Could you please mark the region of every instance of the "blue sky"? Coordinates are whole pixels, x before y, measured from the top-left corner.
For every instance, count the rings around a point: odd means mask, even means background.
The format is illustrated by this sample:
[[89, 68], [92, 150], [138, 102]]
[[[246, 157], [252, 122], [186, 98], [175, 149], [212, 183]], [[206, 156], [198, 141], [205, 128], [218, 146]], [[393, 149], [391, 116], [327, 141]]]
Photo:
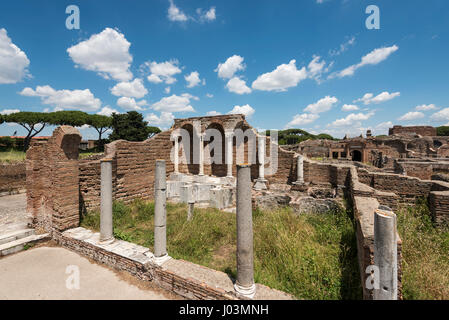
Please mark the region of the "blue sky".
[[[449, 123], [449, 2], [445, 0], [413, 1], [306, 0], [276, 1], [199, 0], [65, 1], [15, 1], [1, 1], [0, 8], [0, 112], [27, 111], [79, 110], [105, 114], [135, 110], [140, 111], [151, 124], [165, 128], [171, 125], [172, 119], [220, 113], [243, 112], [254, 127], [264, 129], [302, 128], [314, 133], [326, 132], [341, 138], [347, 133], [354, 136], [371, 129], [377, 134], [385, 134], [391, 125], [443, 125]], [[368, 30], [364, 24], [368, 16], [365, 12], [368, 5], [376, 5], [380, 10], [380, 30]], [[67, 5], [77, 5], [80, 11], [80, 30], [66, 29]], [[25, 134], [21, 127], [4, 124], [0, 126], [0, 135]], [[84, 127], [80, 130], [85, 138], [96, 138], [95, 131]], [[41, 134], [49, 135], [52, 128], [47, 128]]]

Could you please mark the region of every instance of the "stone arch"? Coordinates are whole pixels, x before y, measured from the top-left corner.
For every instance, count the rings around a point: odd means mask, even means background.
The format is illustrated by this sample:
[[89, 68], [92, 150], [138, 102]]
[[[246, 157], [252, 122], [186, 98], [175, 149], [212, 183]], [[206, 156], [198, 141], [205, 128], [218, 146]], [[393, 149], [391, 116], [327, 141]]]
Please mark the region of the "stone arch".
[[192, 123], [186, 123], [181, 126], [181, 132], [182, 132], [180, 141], [179, 146], [181, 150], [182, 157], [180, 157], [180, 171], [186, 173], [191, 174], [195, 174], [195, 175], [199, 173], [199, 164], [195, 162], [194, 151], [195, 153], [194, 144], [194, 129]]
[[226, 176], [225, 145], [226, 142], [225, 137], [225, 132], [223, 127], [221, 123], [215, 122], [211, 122], [207, 127], [204, 134], [204, 141], [205, 157], [207, 168], [205, 168], [208, 172], [210, 168], [210, 174], [215, 176], [222, 177]]

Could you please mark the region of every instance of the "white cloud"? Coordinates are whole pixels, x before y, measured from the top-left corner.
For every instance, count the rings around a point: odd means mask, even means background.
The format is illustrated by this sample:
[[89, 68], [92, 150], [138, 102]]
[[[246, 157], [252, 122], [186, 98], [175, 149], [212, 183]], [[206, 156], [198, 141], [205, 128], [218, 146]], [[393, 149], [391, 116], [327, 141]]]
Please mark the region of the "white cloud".
[[36, 97], [40, 97], [43, 104], [54, 106], [56, 110], [72, 109], [84, 111], [93, 111], [98, 110], [101, 106], [101, 100], [95, 97], [89, 89], [81, 90], [56, 90], [47, 85], [45, 86], [37, 86], [35, 90], [28, 87], [24, 88], [19, 94], [25, 96]]
[[168, 94], [170, 93], [171, 89], [170, 87], [166, 87], [164, 90], [165, 93]]
[[299, 82], [307, 78], [307, 72], [305, 67], [299, 70], [296, 67], [296, 60], [292, 60], [287, 64], [283, 64], [278, 66], [274, 71], [260, 75], [252, 84], [252, 88], [254, 89], [266, 91], [286, 91], [288, 88], [297, 86]]
[[183, 94], [180, 96], [174, 95], [167, 97], [162, 98], [161, 100], [157, 102], [152, 105], [152, 109], [163, 112], [195, 112], [194, 108], [190, 104], [190, 99], [197, 100], [198, 98], [188, 94]]
[[337, 56], [341, 54], [346, 51], [349, 47], [350, 46], [354, 45], [355, 41], [355, 37], [353, 35], [349, 40], [342, 44], [340, 46], [338, 49], [332, 50], [329, 51], [329, 55], [333, 56]]
[[431, 117], [432, 120], [439, 121], [448, 121], [449, 119], [449, 108], [444, 108], [438, 112], [434, 113]]
[[133, 98], [126, 97], [122, 97], [117, 100], [117, 105], [122, 108], [126, 110], [135, 111], [140, 111], [144, 110], [143, 106], [147, 104], [146, 100], [143, 100], [136, 102], [137, 101]]
[[208, 116], [214, 116], [221, 115], [221, 113], [214, 110], [212, 111], [210, 111], [205, 114]]
[[172, 61], [167, 61], [159, 63], [155, 62], [156, 61], [150, 62], [145, 62], [144, 66], [148, 67], [151, 73], [147, 78], [149, 82], [156, 83], [160, 83], [164, 82], [167, 84], [172, 84], [176, 82], [176, 78], [173, 76], [182, 72], [178, 65], [179, 65], [178, 60], [170, 60]]
[[207, 21], [205, 22], [210, 22], [215, 20], [216, 18], [216, 11], [215, 7], [211, 7], [208, 11], [204, 12], [203, 11], [200, 7], [196, 11], [199, 17], [199, 21], [202, 22]]
[[147, 121], [150, 126], [155, 126], [163, 128], [165, 128], [170, 127], [173, 122], [174, 118], [175, 118], [173, 114], [169, 112], [161, 112], [161, 114], [158, 118], [157, 114], [151, 113], [147, 115], [146, 116], [144, 120]]
[[174, 21], [183, 22], [188, 20], [188, 17], [174, 4], [173, 0], [169, 0], [170, 4], [168, 11], [168, 15], [167, 16], [170, 21]]
[[254, 110], [249, 104], [245, 104], [247, 105], [241, 106], [236, 105], [228, 114], [244, 114], [246, 118], [250, 118], [255, 112], [255, 108]]
[[335, 97], [326, 96], [315, 103], [309, 105], [303, 110], [314, 114], [325, 112], [331, 109], [335, 103], [336, 104], [339, 100]]
[[376, 65], [385, 60], [393, 53], [399, 49], [399, 46], [394, 45], [390, 47], [384, 47], [376, 49], [366, 55], [362, 58], [360, 63], [352, 65], [341, 71], [335, 74], [330, 75], [329, 78], [339, 77], [340, 78], [353, 75], [357, 69], [367, 65]]
[[218, 74], [218, 78], [219, 77], [223, 79], [228, 79], [232, 78], [237, 71], [240, 71], [245, 69], [245, 64], [243, 64], [244, 58], [238, 55], [232, 55], [234, 56], [228, 58], [224, 63], [220, 63], [214, 71], [219, 73]]
[[298, 114], [294, 116], [293, 120], [289, 122], [286, 126], [286, 128], [291, 128], [296, 126], [300, 126], [311, 123], [318, 119], [320, 115], [316, 114], [304, 113], [302, 114]]
[[379, 130], [384, 129], [388, 129], [392, 127], [393, 127], [393, 123], [390, 121], [386, 121], [388, 122], [383, 122], [378, 124], [375, 128]]
[[112, 107], [107, 106], [103, 107], [99, 112], [97, 112], [98, 115], [111, 116], [113, 112], [114, 113], [119, 114], [120, 112], [115, 109], [110, 108]]
[[234, 77], [230, 79], [227, 84], [226, 87], [230, 92], [236, 93], [241, 95], [251, 93], [252, 90], [247, 86], [245, 81], [237, 77]]
[[347, 116], [347, 117], [335, 120], [331, 125], [332, 126], [338, 127], [347, 126], [361, 126], [360, 122], [366, 120], [370, 119], [374, 114], [374, 112], [371, 112], [367, 114], [365, 113], [357, 113], [359, 114], [352, 113]]
[[439, 109], [433, 104], [426, 105], [424, 104], [422, 105], [417, 106], [416, 105], [415, 110], [420, 111], [427, 111]]
[[0, 110], [0, 114], [3, 115], [7, 115], [20, 112], [20, 110], [18, 109], [5, 109], [1, 111]]
[[206, 97], [211, 98], [215, 97], [214, 96], [213, 94], [207, 93], [206, 92]]
[[400, 96], [400, 92], [388, 93], [390, 92], [385, 91], [374, 97], [375, 96], [371, 93], [367, 93], [361, 98], [354, 101], [354, 103], [361, 102], [362, 102], [366, 105], [374, 103], [375, 104], [377, 104], [385, 102], [393, 99]]
[[116, 96], [121, 96], [137, 98], [141, 98], [145, 96], [148, 92], [148, 90], [144, 87], [142, 79], [136, 79], [131, 82], [123, 82], [119, 83], [116, 85], [111, 89], [111, 93]]
[[309, 78], [313, 79], [319, 83], [321, 82], [321, 79], [322, 73], [327, 72], [331, 66], [330, 64], [327, 68], [325, 68], [326, 64], [326, 61], [320, 61], [321, 57], [319, 56], [314, 55], [312, 61], [309, 63], [307, 71], [308, 75]]
[[120, 81], [128, 81], [132, 79], [133, 75], [129, 69], [133, 59], [129, 52], [130, 44], [122, 33], [110, 28], [107, 28], [100, 33], [92, 35], [89, 39], [81, 42], [67, 49], [69, 55], [76, 65], [84, 69], [96, 72], [106, 79], [114, 79]]
[[0, 31], [0, 84], [11, 84], [16, 83], [20, 81], [24, 78], [29, 76], [28, 67], [30, 62], [25, 53], [11, 41], [7, 34], [7, 32], [3, 27]]
[[354, 111], [359, 110], [359, 107], [356, 105], [351, 105], [345, 104], [343, 105], [341, 110], [344, 111]]
[[425, 115], [421, 112], [416, 111], [412, 111], [405, 114], [399, 118], [397, 119], [403, 121], [408, 121], [420, 119], [425, 117]]
[[[200, 84], [202, 81], [199, 76], [199, 72], [195, 71], [184, 77], [187, 83], [187, 87], [190, 88], [194, 87]], [[203, 85], [205, 83], [204, 79], [203, 81]]]

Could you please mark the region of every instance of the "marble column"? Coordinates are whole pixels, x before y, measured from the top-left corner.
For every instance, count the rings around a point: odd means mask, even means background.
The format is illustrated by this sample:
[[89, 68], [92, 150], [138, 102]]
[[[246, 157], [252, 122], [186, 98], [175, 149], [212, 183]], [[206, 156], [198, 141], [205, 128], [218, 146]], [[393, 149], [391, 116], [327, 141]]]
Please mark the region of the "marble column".
[[259, 171], [259, 176], [255, 183], [254, 188], [256, 190], [266, 190], [267, 188], [266, 181], [267, 183], [267, 181], [264, 176], [265, 156], [265, 149], [266, 139], [265, 135], [259, 135], [258, 138], [258, 149]]
[[154, 190], [155, 194], [154, 221], [154, 259], [157, 264], [161, 264], [170, 258], [167, 253], [166, 244], [166, 186], [167, 188], [166, 179], [166, 167], [165, 160], [156, 160], [155, 177]]
[[297, 160], [297, 179], [296, 184], [304, 184], [304, 163], [303, 165], [304, 158], [302, 155], [298, 155]]
[[100, 211], [101, 209], [100, 218], [100, 243], [110, 243], [114, 241], [113, 230], [113, 199], [112, 194], [113, 190], [112, 183], [112, 159], [101, 159], [101, 196]]
[[175, 136], [174, 145], [174, 173], [179, 173], [179, 137], [177, 136]]
[[201, 134], [200, 135], [199, 144], [200, 142], [199, 149], [199, 175], [202, 176], [204, 175], [204, 136], [205, 135]]
[[227, 177], [232, 177], [233, 157], [233, 131], [226, 131], [225, 133], [226, 147], [226, 151], [225, 149], [226, 155], [227, 175]]

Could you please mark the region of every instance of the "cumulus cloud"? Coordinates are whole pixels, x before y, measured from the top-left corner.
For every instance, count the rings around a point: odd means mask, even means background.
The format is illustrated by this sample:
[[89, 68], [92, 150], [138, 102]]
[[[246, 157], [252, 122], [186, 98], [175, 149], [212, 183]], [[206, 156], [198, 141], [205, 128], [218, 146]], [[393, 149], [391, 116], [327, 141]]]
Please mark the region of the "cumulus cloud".
[[107, 106], [103, 107], [99, 112], [97, 112], [98, 115], [111, 116], [113, 112], [114, 113], [119, 114], [120, 112], [115, 109], [110, 108], [112, 107]]
[[291, 60], [289, 64], [285, 64], [279, 65], [276, 69], [271, 72], [260, 75], [252, 84], [252, 88], [254, 89], [266, 91], [286, 91], [288, 88], [297, 86], [299, 82], [307, 78], [307, 72], [305, 67], [299, 70], [296, 67], [296, 60]]
[[86, 70], [94, 71], [106, 79], [114, 79], [120, 81], [128, 81], [132, 79], [133, 75], [129, 69], [133, 59], [129, 52], [130, 44], [122, 33], [110, 28], [107, 28], [100, 33], [92, 35], [89, 39], [81, 42], [67, 49], [69, 55], [76, 65]]
[[180, 96], [176, 95], [168, 96], [170, 97], [165, 97], [160, 100], [152, 105], [152, 109], [163, 112], [195, 112], [194, 108], [191, 105], [191, 100], [198, 100], [198, 98], [193, 96], [189, 94], [183, 94]]
[[20, 110], [18, 109], [2, 109], [4, 110], [0, 111], [0, 114], [3, 115], [7, 115], [20, 112]]
[[344, 104], [341, 109], [343, 111], [354, 111], [359, 110], [359, 107], [356, 105], [354, 105]]
[[319, 115], [317, 114], [304, 113], [302, 114], [298, 114], [294, 116], [292, 121], [289, 122], [286, 126], [286, 128], [290, 128], [305, 125], [313, 122], [319, 118]]
[[224, 63], [220, 63], [214, 71], [218, 73], [218, 77], [222, 78], [223, 79], [229, 79], [233, 77], [236, 72], [240, 71], [245, 69], [244, 58], [238, 55], [232, 55], [234, 56], [228, 58]]
[[176, 82], [176, 78], [174, 76], [182, 72], [180, 68], [179, 69], [179, 64], [178, 60], [172, 60], [159, 63], [154, 61], [152, 62], [148, 62], [144, 63], [144, 67], [148, 67], [151, 73], [147, 78], [148, 81], [154, 83], [160, 83], [164, 82], [167, 84], [172, 84]]
[[352, 113], [347, 116], [347, 117], [335, 120], [331, 125], [332, 126], [338, 127], [347, 126], [361, 126], [360, 122], [366, 120], [370, 118], [374, 115], [374, 111], [369, 113]]
[[332, 67], [333, 63], [330, 63], [326, 68], [326, 61], [322, 60], [321, 62], [321, 56], [314, 55], [312, 60], [309, 64], [307, 68], [307, 74], [309, 78], [314, 79], [317, 83], [321, 83], [322, 81], [321, 76], [322, 78], [323, 73], [327, 73], [331, 67]]
[[11, 84], [16, 83], [29, 76], [29, 72], [28, 69], [30, 62], [26, 54], [18, 47], [14, 44], [8, 36], [6, 31], [3, 27], [0, 31], [0, 84]]
[[196, 10], [199, 17], [199, 21], [202, 22], [210, 22], [216, 20], [216, 11], [215, 7], [211, 7], [210, 9], [204, 12], [203, 11], [200, 7]]
[[255, 112], [255, 109], [254, 109], [248, 104], [241, 106], [236, 105], [232, 110], [227, 113], [230, 114], [241, 114], [245, 115], [246, 118], [250, 118]]
[[169, 0], [170, 5], [168, 9], [168, 14], [167, 16], [170, 21], [184, 22], [188, 20], [188, 18], [186, 14], [182, 11], [174, 4], [173, 0]]
[[169, 112], [161, 112], [161, 113], [160, 117], [153, 113], [147, 114], [144, 120], [147, 121], [150, 126], [155, 126], [163, 128], [165, 128], [169, 127], [173, 123], [174, 119], [175, 118], [173, 114]]
[[337, 73], [333, 74], [329, 76], [331, 78], [338, 77], [340, 78], [354, 75], [355, 71], [364, 66], [369, 65], [376, 65], [385, 60], [393, 53], [397, 51], [400, 47], [394, 45], [390, 47], [384, 47], [376, 49], [367, 54], [368, 55], [363, 56], [360, 63], [352, 65], [341, 71]]
[[422, 112], [416, 111], [411, 111], [398, 118], [398, 120], [405, 121], [410, 121], [420, 119], [425, 117], [425, 116]]
[[237, 77], [234, 77], [230, 79], [227, 84], [226, 87], [230, 92], [236, 93], [241, 95], [251, 93], [252, 90], [247, 86], [245, 81]]
[[310, 113], [316, 114], [328, 111], [338, 102], [338, 98], [334, 97], [327, 96], [312, 104], [310, 104], [303, 110]]
[[19, 94], [23, 96], [36, 97], [40, 97], [43, 104], [54, 106], [57, 110], [72, 109], [84, 111], [93, 111], [98, 110], [101, 106], [101, 100], [95, 97], [89, 89], [81, 90], [56, 90], [47, 84], [46, 86], [37, 86], [35, 90], [29, 87], [24, 88]]
[[144, 86], [142, 79], [136, 79], [131, 82], [121, 82], [116, 85], [111, 89], [111, 93], [116, 96], [123, 96], [128, 97], [139, 98], [137, 99], [144, 97], [148, 92], [148, 91]]
[[208, 116], [214, 116], [221, 115], [221, 113], [214, 110], [210, 111], [205, 114]]
[[133, 111], [140, 111], [144, 110], [143, 105], [144, 107], [147, 103], [146, 100], [143, 100], [136, 102], [137, 101], [133, 98], [126, 97], [122, 97], [117, 100], [117, 105], [122, 108], [126, 110]]
[[420, 111], [427, 111], [439, 109], [433, 104], [425, 105], [424, 103], [423, 105], [419, 105], [415, 107], [415, 110]]
[[198, 72], [196, 71], [194, 71], [184, 77], [187, 83], [187, 87], [190, 88], [194, 87], [198, 85], [202, 82], [205, 84], [205, 79], [201, 80]]
[[354, 101], [354, 103], [361, 102], [362, 102], [366, 105], [373, 104], [371, 103], [377, 104], [385, 102], [393, 99], [400, 96], [400, 92], [388, 93], [390, 92], [385, 91], [376, 96], [375, 96], [371, 93], [367, 93], [361, 98]]
[[449, 108], [444, 108], [438, 112], [434, 113], [431, 117], [432, 120], [439, 121], [448, 121], [449, 119]]

